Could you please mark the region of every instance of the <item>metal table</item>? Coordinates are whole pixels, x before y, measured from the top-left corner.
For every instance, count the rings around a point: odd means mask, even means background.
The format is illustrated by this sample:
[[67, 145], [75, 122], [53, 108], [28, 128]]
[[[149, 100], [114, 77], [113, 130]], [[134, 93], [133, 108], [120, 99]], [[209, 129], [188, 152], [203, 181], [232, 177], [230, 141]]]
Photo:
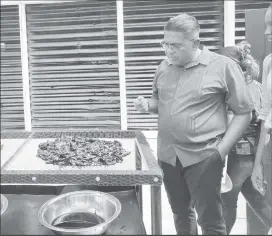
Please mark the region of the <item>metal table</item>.
[[[9, 204], [7, 211], [1, 216], [1, 235], [54, 235], [54, 233], [49, 229], [40, 224], [37, 217], [40, 207], [47, 201], [57, 195], [38, 195], [16, 194], [5, 194], [5, 191], [2, 193], [7, 197]], [[109, 228], [105, 235], [144, 235], [146, 234], [136, 196], [135, 189], [125, 190], [126, 191], [110, 192], [110, 193], [119, 199], [122, 205], [122, 211], [118, 217]]]
[[[15, 154], [11, 156], [1, 168], [1, 184], [19, 184], [32, 185], [30, 184], [41, 185], [82, 185], [111, 186], [137, 186], [137, 197], [141, 210], [142, 206], [141, 187], [143, 185], [151, 185], [151, 212], [152, 234], [161, 235], [162, 233], [161, 198], [161, 188], [163, 176], [162, 172], [158, 164], [144, 135], [139, 131], [99, 130], [77, 131], [73, 130], [69, 131], [53, 131], [43, 130], [43, 131], [27, 133], [25, 132], [5, 132], [1, 133], [1, 139], [14, 139], [28, 136], [27, 140], [16, 150]], [[15, 170], [9, 169], [9, 165], [13, 163], [16, 159], [16, 155], [26, 146], [29, 141], [37, 139], [43, 139], [58, 138], [63, 135], [74, 135], [93, 138], [122, 139], [130, 139], [135, 141], [136, 169], [134, 170], [93, 170], [37, 170], [33, 169], [29, 170]]]

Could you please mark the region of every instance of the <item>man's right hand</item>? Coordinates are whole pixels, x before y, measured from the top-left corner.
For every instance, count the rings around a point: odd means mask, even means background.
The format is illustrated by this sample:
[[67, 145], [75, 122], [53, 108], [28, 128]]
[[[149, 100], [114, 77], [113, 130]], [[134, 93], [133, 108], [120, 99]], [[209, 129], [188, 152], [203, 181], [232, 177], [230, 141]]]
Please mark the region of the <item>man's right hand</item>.
[[263, 195], [264, 195], [264, 178], [263, 169], [261, 164], [256, 164], [255, 162], [255, 166], [254, 166], [251, 178], [252, 183], [254, 188], [258, 191]]
[[148, 106], [149, 108], [148, 100], [143, 97], [144, 96], [140, 96], [134, 100], [134, 105], [135, 107], [139, 112], [146, 113], [148, 112]]

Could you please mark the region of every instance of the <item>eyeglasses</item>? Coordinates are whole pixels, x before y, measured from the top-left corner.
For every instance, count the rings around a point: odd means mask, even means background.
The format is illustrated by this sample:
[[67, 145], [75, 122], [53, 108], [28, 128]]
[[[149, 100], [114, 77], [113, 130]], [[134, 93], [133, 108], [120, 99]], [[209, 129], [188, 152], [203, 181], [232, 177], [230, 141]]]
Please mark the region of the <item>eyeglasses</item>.
[[163, 41], [160, 43], [163, 49], [166, 50], [170, 48], [175, 51], [181, 50], [185, 45], [183, 44], [167, 43]]

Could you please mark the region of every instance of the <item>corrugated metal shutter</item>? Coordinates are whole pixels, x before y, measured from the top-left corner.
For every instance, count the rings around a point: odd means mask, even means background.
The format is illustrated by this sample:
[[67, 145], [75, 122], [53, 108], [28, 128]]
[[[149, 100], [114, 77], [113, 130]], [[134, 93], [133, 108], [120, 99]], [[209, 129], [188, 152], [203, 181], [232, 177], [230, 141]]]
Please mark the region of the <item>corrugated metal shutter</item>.
[[119, 85], [116, 5], [114, 1], [78, 1], [70, 3], [27, 5], [27, 19], [30, 69], [32, 119], [33, 129], [44, 128], [120, 128], [120, 108]]
[[235, 18], [236, 16], [235, 25], [235, 42], [237, 43], [243, 40], [245, 40], [245, 10], [267, 8], [271, 2], [271, 0], [265, 0], [267, 1], [261, 0], [257, 0], [259, 1], [253, 0], [236, 0], [235, 3]]
[[18, 6], [1, 6], [1, 130], [8, 129], [24, 129], [24, 116], [23, 93], [22, 77], [21, 60], [20, 37], [19, 10]]
[[152, 92], [152, 82], [155, 71], [160, 62], [164, 59], [164, 53], [159, 44], [163, 38], [163, 28], [166, 22], [172, 17], [184, 12], [189, 13], [197, 17], [201, 25], [201, 35], [202, 43], [212, 50], [216, 50], [223, 45], [223, 1], [173, 1], [165, 0], [133, 1], [126, 0], [124, 3], [124, 20], [125, 42], [126, 77], [127, 95], [128, 125], [128, 129], [157, 130], [157, 115], [145, 114], [141, 114], [134, 109], [133, 100], [139, 95], [150, 97]]

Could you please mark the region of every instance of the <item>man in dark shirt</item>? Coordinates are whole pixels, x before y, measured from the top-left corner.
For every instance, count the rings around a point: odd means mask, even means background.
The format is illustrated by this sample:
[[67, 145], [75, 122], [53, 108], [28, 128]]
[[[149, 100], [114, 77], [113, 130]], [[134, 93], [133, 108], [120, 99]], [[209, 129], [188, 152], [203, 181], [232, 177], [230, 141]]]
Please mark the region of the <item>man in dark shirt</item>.
[[[153, 87], [153, 96], [149, 100], [139, 96], [134, 103], [136, 108], [141, 112], [158, 113], [158, 155], [159, 163], [164, 173], [164, 182], [169, 201], [173, 212], [176, 229], [179, 235], [196, 234], [197, 230], [195, 217], [193, 208], [195, 208], [198, 215], [198, 222], [202, 229], [203, 234], [214, 235], [226, 235], [226, 228], [222, 213], [222, 205], [220, 193], [222, 173], [225, 157], [242, 136], [250, 122], [253, 105], [250, 99], [241, 68], [235, 62], [228, 58], [209, 51], [206, 47], [200, 46], [199, 34], [200, 28], [197, 19], [187, 14], [181, 14], [167, 21], [164, 30], [164, 39], [161, 44], [165, 51], [167, 58], [159, 66], [155, 75]], [[234, 117], [230, 125], [227, 124], [226, 106], [234, 113]]]

